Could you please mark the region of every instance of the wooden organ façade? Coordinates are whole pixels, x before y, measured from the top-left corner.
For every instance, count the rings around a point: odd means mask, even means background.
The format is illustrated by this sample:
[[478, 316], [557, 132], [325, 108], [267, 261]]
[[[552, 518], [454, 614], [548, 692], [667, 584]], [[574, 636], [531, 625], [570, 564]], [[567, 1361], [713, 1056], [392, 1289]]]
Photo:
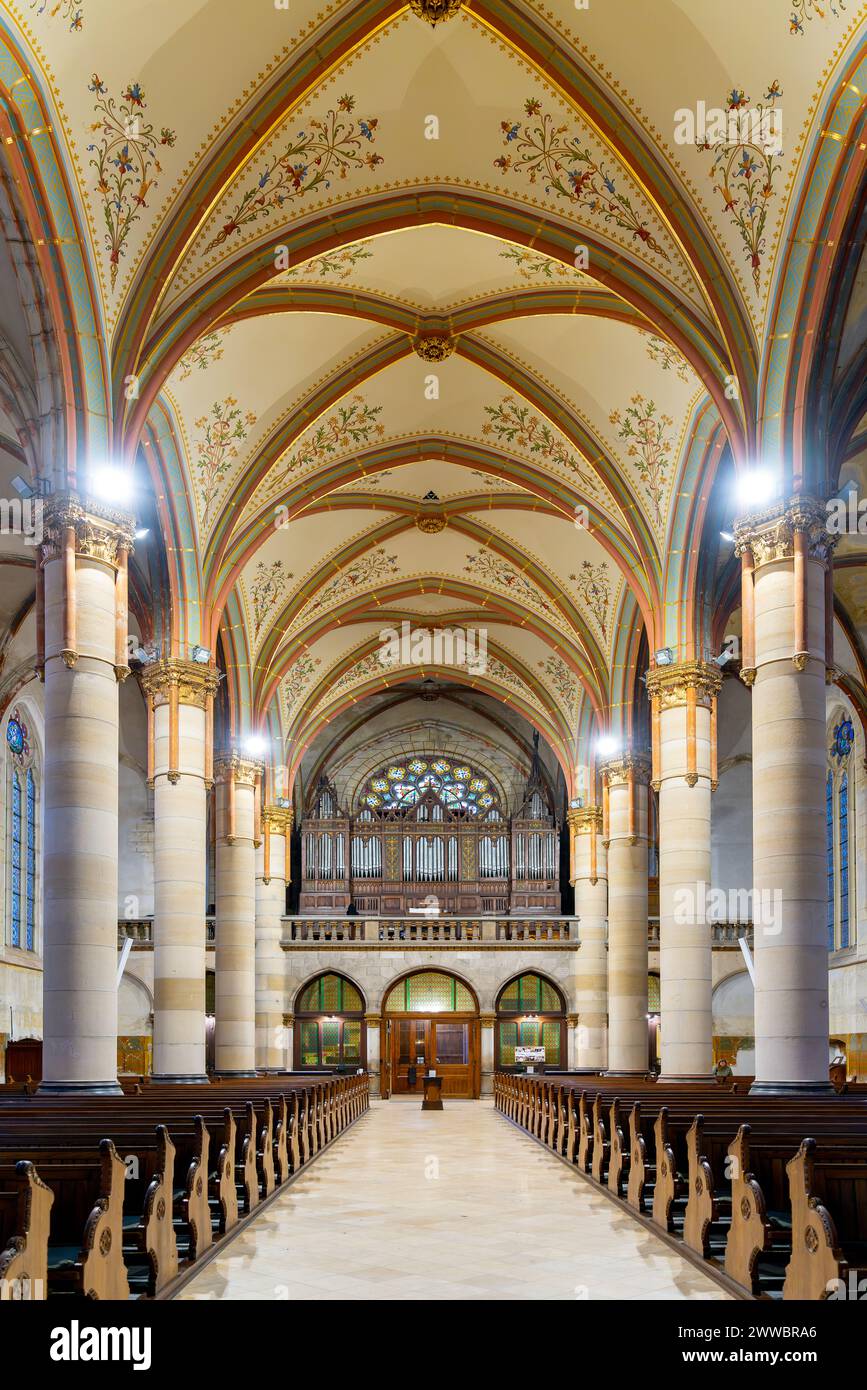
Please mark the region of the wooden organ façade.
[[560, 913], [561, 900], [559, 879], [560, 827], [553, 814], [551, 792], [545, 781], [536, 752], [521, 806], [509, 817], [490, 778], [467, 763], [432, 755], [390, 764], [365, 782], [353, 814], [340, 808], [334, 786], [322, 777], [301, 825], [302, 855], [301, 913], [345, 913], [351, 903], [361, 915], [398, 916], [427, 909], [447, 915], [517, 912]]

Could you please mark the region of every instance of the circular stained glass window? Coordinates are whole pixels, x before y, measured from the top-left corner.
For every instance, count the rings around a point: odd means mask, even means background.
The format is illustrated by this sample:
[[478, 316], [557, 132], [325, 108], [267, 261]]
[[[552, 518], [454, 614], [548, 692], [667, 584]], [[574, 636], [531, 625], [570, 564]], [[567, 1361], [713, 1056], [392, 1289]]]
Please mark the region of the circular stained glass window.
[[417, 804], [421, 796], [434, 794], [440, 803], [454, 812], [459, 811], [474, 816], [495, 806], [499, 798], [491, 789], [490, 779], [481, 775], [468, 764], [453, 765], [444, 758], [430, 759], [415, 755], [404, 765], [391, 765], [372, 776], [361, 792], [360, 805], [389, 810], [407, 809]]
[[833, 735], [833, 754], [840, 761], [848, 757], [854, 744], [854, 727], [851, 719], [847, 717], [835, 727]]
[[6, 735], [7, 742], [13, 753], [20, 755], [23, 754], [25, 746], [25, 738], [24, 731], [20, 723], [13, 717], [8, 720]]
[[427, 763], [425, 761], [418, 759], [414, 759], [408, 763], [409, 772], [417, 776], [426, 771], [427, 767]]
[[387, 776], [392, 781], [401, 781], [406, 775], [406, 768], [401, 766], [393, 766], [388, 768]]
[[470, 777], [471, 771], [469, 767], [464, 765], [453, 767], [452, 773], [455, 778], [462, 781], [467, 779]]
[[442, 760], [433, 761], [432, 767], [434, 772], [440, 775], [443, 775], [449, 772], [450, 768], [448, 763]]

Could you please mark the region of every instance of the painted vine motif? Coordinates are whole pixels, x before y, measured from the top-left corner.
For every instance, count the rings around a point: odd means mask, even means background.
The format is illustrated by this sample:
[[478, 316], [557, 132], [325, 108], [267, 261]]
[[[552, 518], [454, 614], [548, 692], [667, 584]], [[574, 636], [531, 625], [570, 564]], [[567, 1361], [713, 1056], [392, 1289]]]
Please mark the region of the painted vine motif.
[[175, 131], [163, 126], [157, 136], [152, 124], [144, 119], [147, 98], [139, 82], [131, 83], [124, 89], [118, 105], [98, 75], [93, 74], [88, 88], [97, 98], [94, 109], [99, 118], [89, 126], [91, 131], [99, 134], [99, 139], [86, 146], [91, 155], [90, 166], [96, 171], [98, 192], [102, 200], [106, 244], [109, 254], [111, 284], [114, 289], [120, 264], [130, 232], [146, 205], [146, 197], [163, 170], [156, 153], [160, 147], [173, 147], [176, 140]]
[[196, 429], [204, 431], [204, 436], [196, 444], [197, 459], [196, 467], [204, 505], [203, 526], [207, 526], [211, 508], [230, 465], [238, 456], [238, 444], [245, 440], [249, 430], [256, 422], [255, 414], [241, 411], [235, 398], [228, 395], [222, 402], [214, 402], [209, 415], [195, 420]]
[[672, 344], [652, 334], [647, 340], [646, 344], [648, 357], [665, 371], [674, 371], [680, 381], [688, 384], [690, 377], [690, 368], [686, 360]]
[[284, 682], [285, 696], [285, 705], [287, 717], [291, 719], [293, 711], [303, 691], [308, 684], [315, 671], [321, 664], [321, 658], [313, 658], [310, 654], [305, 652], [300, 655], [290, 670]]
[[502, 140], [507, 147], [514, 146], [513, 152], [495, 158], [494, 163], [501, 173], [527, 174], [530, 184], [543, 180], [546, 194], [555, 193], [640, 241], [666, 261], [670, 258], [653, 235], [625, 193], [619, 191], [615, 183], [576, 136], [570, 136], [567, 124], [557, 125], [549, 112], [543, 112], [541, 102], [535, 98], [528, 98], [524, 105], [525, 121], [501, 121]]
[[616, 409], [610, 413], [609, 420], [616, 428], [620, 439], [628, 442], [628, 456], [633, 459], [652, 504], [655, 523], [658, 527], [662, 523], [661, 502], [668, 474], [672, 444], [667, 432], [673, 425], [673, 420], [665, 414], [658, 412], [654, 402], [637, 393], [631, 399], [631, 404], [622, 412]]
[[468, 554], [465, 569], [484, 585], [493, 583], [506, 589], [520, 600], [557, 618], [555, 609], [528, 578], [505, 560], [487, 550], [482, 550], [474, 554]]
[[333, 689], [341, 689], [360, 680], [376, 675], [381, 675], [386, 670], [379, 658], [379, 648], [363, 657], [340, 676], [334, 685]]
[[572, 719], [576, 716], [580, 702], [581, 691], [577, 678], [560, 656], [551, 655], [538, 663], [539, 668], [550, 678], [552, 686], [562, 699], [569, 714]]
[[791, 0], [791, 14], [789, 25], [791, 35], [804, 35], [804, 20], [810, 22], [817, 16], [824, 19], [829, 11], [834, 17], [839, 18], [841, 13], [846, 11], [846, 5], [843, 0]]
[[[84, 14], [82, 0], [56, 0], [50, 10], [49, 18], [54, 19], [59, 15], [64, 19], [69, 21], [69, 31], [74, 32], [80, 32], [83, 28]], [[49, 0], [30, 0], [30, 10], [36, 9], [38, 18], [49, 8]]]
[[327, 606], [337, 594], [346, 595], [352, 592], [360, 592], [369, 584], [388, 578], [398, 572], [397, 555], [387, 555], [385, 548], [381, 547], [358, 558], [337, 573], [308, 604], [296, 620], [307, 619], [314, 613]]
[[603, 637], [607, 636], [607, 626], [610, 597], [610, 578], [607, 565], [604, 561], [597, 565], [585, 559], [577, 573], [569, 575], [570, 579], [576, 586], [579, 597], [585, 602], [602, 633]]
[[255, 629], [254, 636], [258, 638], [266, 618], [285, 591], [287, 582], [295, 576], [285, 570], [282, 560], [278, 559], [269, 565], [261, 560], [257, 565], [251, 588]]
[[383, 162], [382, 156], [363, 147], [375, 142], [379, 118], [347, 120], [357, 104], [354, 96], [346, 94], [338, 100], [336, 110], [329, 110], [323, 119], [311, 118], [306, 128], [297, 132], [286, 149], [263, 168], [254, 187], [245, 192], [219, 231], [205, 247], [206, 254], [248, 226], [271, 214], [291, 200], [311, 193], [318, 188], [329, 188], [334, 177], [345, 179], [352, 171], [366, 167], [372, 169]]
[[373, 253], [369, 248], [369, 242], [363, 242], [338, 249], [291, 268], [286, 272], [287, 278], [294, 277], [313, 278], [316, 273], [320, 279], [332, 275], [338, 280], [346, 280], [358, 262], [372, 258]]
[[590, 490], [594, 487], [594, 481], [582, 468], [575, 454], [570, 451], [565, 442], [548, 424], [512, 395], [506, 395], [498, 405], [484, 407], [489, 419], [482, 427], [482, 435], [494, 435], [500, 443], [518, 444], [531, 453], [550, 461], [575, 474], [581, 483]]
[[[759, 291], [763, 257], [766, 250], [765, 230], [770, 202], [774, 194], [774, 182], [781, 166], [779, 152], [755, 139], [710, 141], [706, 134], [704, 139], [696, 141], [698, 151], [715, 153], [709, 175], [714, 181], [714, 191], [720, 193], [724, 208], [740, 235], [750, 265], [755, 290]], [[750, 112], [752, 129], [756, 132], [769, 128], [771, 113], [780, 114], [775, 102], [783, 94], [778, 82], [773, 82], [762, 99]], [[750, 99], [742, 90], [734, 89], [728, 95], [725, 108], [728, 115], [750, 109]]]
[[523, 279], [532, 282], [540, 280], [554, 281], [565, 275], [571, 270], [574, 275], [579, 276], [578, 270], [540, 254], [521, 247], [508, 246], [499, 251], [500, 258], [514, 263], [516, 269]]
[[211, 332], [196, 340], [179, 359], [180, 380], [185, 380], [189, 378], [194, 370], [206, 370], [223, 357], [223, 347], [221, 343], [221, 335], [216, 332]]
[[366, 405], [363, 395], [355, 394], [326, 419], [318, 424], [310, 435], [289, 458], [281, 472], [274, 480], [274, 485], [280, 485], [290, 476], [325, 461], [328, 457], [365, 446], [384, 436], [384, 428], [377, 420], [384, 407]]

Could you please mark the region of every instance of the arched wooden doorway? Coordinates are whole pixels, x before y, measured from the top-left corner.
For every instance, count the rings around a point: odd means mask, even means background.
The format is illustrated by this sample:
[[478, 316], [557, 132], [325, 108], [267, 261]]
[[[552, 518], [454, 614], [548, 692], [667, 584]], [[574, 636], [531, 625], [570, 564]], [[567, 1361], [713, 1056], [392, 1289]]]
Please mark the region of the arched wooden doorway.
[[478, 1002], [471, 988], [449, 972], [428, 969], [412, 972], [395, 983], [386, 993], [382, 1017], [382, 1097], [422, 1094], [424, 1073], [432, 1070], [443, 1078], [442, 1096], [456, 1098], [478, 1098], [480, 1091], [480, 1047]]

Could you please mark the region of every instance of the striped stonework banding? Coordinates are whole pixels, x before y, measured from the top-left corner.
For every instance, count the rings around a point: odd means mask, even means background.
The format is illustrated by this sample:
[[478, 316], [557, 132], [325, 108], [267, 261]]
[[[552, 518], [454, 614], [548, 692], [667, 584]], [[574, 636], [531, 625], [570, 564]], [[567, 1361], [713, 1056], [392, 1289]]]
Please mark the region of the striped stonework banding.
[[263, 763], [233, 750], [215, 759], [216, 799], [216, 1002], [215, 1068], [218, 1075], [253, 1075], [256, 1069], [255, 1026], [255, 869], [256, 791]]
[[147, 665], [142, 675], [142, 688], [149, 705], [152, 742], [149, 759], [154, 796], [154, 1075], [161, 1081], [187, 1082], [205, 1079], [205, 935], [201, 926], [206, 907], [207, 747], [208, 711], [219, 681], [215, 668], [172, 657]]
[[288, 1032], [283, 1022], [285, 999], [285, 958], [282, 948], [282, 917], [285, 913], [286, 869], [293, 817], [293, 809], [269, 804], [262, 809], [262, 841], [256, 852], [255, 914], [255, 1015], [256, 1065], [259, 1070], [283, 1070], [287, 1065]]

